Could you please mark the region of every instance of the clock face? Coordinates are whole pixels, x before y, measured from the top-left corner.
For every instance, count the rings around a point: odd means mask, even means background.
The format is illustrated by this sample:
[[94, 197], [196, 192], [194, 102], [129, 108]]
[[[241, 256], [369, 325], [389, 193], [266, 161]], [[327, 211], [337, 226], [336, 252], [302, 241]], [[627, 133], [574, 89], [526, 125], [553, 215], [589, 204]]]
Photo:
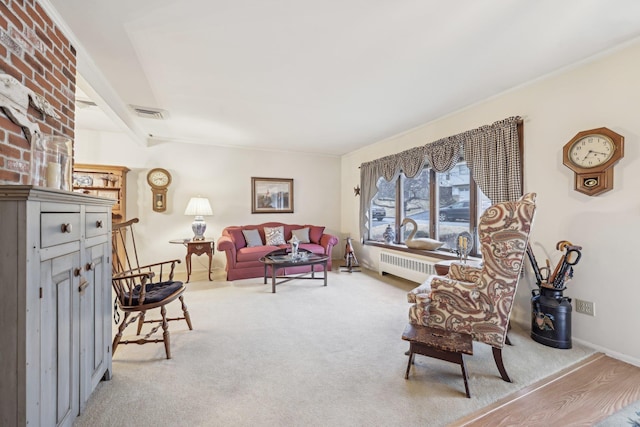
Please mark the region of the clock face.
[[599, 134], [590, 134], [579, 139], [573, 143], [568, 152], [570, 161], [581, 168], [587, 169], [596, 167], [605, 163], [611, 159], [615, 151], [615, 146], [612, 140], [607, 136]]
[[169, 185], [171, 181], [171, 177], [167, 171], [163, 169], [153, 169], [148, 173], [147, 179], [150, 185], [157, 187], [165, 187]]

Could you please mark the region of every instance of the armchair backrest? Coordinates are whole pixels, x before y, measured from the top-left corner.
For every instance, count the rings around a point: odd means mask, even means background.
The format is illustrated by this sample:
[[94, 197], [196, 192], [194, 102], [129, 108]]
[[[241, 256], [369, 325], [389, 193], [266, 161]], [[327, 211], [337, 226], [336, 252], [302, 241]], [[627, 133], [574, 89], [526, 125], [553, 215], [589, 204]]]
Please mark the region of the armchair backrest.
[[141, 266], [136, 243], [136, 238], [133, 225], [139, 222], [139, 218], [134, 218], [125, 222], [114, 224], [112, 228], [112, 254], [113, 258], [112, 269], [112, 285], [117, 297], [124, 306], [132, 305], [132, 299], [137, 298], [137, 289], [142, 289], [138, 302], [140, 306], [144, 301], [145, 285], [152, 283], [159, 283], [173, 281], [176, 264], [181, 263], [178, 259], [152, 263]]
[[527, 193], [517, 201], [498, 203], [488, 208], [481, 217], [478, 232], [483, 262], [480, 274], [475, 276], [475, 282], [465, 282], [448, 279], [433, 279], [431, 283], [431, 302], [429, 308], [429, 324], [442, 328], [470, 334], [474, 340], [499, 348], [503, 347], [508, 329], [509, 319], [524, 259], [535, 211], [535, 193]]
[[477, 290], [484, 305], [484, 309], [474, 329], [475, 340], [500, 348], [504, 345], [510, 315], [522, 268], [524, 264], [524, 259], [535, 211], [535, 193], [529, 193], [522, 196], [518, 201], [498, 203], [487, 209], [481, 217], [478, 231], [483, 261], [482, 273], [477, 283]]

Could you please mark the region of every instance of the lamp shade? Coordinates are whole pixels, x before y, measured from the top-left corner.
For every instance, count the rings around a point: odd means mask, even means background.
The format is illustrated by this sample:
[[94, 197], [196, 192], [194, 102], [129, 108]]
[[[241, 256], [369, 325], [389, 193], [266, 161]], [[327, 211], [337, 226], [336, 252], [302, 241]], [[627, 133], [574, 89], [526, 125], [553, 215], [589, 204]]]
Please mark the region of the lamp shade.
[[199, 197], [192, 197], [189, 202], [185, 210], [184, 214], [194, 216], [206, 216], [213, 215], [212, 209], [209, 201], [207, 198]]

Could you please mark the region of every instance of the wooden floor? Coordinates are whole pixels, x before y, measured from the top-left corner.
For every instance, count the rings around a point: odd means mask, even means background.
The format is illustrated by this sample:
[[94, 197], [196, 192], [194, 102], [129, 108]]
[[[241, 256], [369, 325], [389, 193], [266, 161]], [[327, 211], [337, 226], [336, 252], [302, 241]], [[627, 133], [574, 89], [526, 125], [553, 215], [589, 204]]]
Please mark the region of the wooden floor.
[[640, 400], [640, 368], [609, 357], [601, 353], [597, 353], [582, 362], [541, 381], [455, 422], [452, 426], [590, 426], [606, 418], [631, 403]]

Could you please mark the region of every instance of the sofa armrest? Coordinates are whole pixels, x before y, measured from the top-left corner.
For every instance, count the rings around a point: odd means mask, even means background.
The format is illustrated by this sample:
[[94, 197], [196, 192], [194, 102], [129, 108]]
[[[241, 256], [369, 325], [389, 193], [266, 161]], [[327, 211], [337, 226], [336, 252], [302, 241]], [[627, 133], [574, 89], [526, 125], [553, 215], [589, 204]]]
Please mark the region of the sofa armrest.
[[324, 248], [326, 256], [327, 255], [331, 255], [332, 250], [333, 246], [337, 245], [338, 241], [339, 241], [337, 237], [329, 234], [323, 234], [320, 239], [320, 245]]
[[226, 235], [222, 235], [217, 241], [217, 251], [223, 251], [226, 253], [227, 261], [227, 266], [235, 266], [236, 262], [236, 248], [235, 243], [230, 236]]

